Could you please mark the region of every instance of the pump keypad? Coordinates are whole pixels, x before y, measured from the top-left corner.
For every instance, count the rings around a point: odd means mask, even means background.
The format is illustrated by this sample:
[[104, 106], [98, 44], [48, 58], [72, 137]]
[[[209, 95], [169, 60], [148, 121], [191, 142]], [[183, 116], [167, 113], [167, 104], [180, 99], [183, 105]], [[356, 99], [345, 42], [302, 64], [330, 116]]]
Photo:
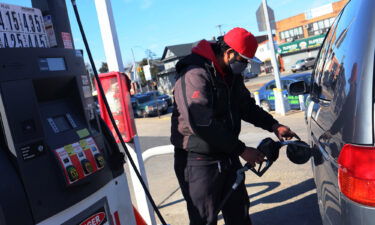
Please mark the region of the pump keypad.
[[85, 159], [86, 160], [82, 160], [81, 163], [85, 174], [89, 174], [93, 172], [93, 167], [91, 163], [87, 160]]
[[100, 154], [96, 154], [95, 157], [95, 159], [99, 167], [100, 168], [104, 167], [104, 163], [105, 161], [103, 156], [99, 153]]
[[74, 166], [68, 166], [66, 169], [68, 176], [70, 181], [73, 182], [79, 179], [79, 176], [77, 170]]
[[54, 150], [57, 157], [64, 172], [67, 184], [67, 186], [77, 181], [81, 180], [90, 175], [98, 171], [103, 168], [105, 164], [105, 160], [98, 148], [93, 138], [89, 137], [81, 140], [78, 142], [70, 144], [58, 149]]

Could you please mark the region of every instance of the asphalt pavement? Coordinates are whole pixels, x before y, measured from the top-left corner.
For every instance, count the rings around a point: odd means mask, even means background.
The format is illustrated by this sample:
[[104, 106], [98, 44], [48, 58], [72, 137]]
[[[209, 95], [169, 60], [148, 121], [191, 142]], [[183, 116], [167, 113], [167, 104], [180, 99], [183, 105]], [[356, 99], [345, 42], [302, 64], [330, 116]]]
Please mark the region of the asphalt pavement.
[[[254, 225], [320, 225], [321, 221], [319, 213], [314, 181], [313, 182], [311, 167], [309, 162], [303, 165], [296, 165], [289, 162], [286, 156], [284, 147], [280, 152], [280, 157], [264, 175], [260, 178], [251, 172], [247, 172], [245, 181], [251, 203], [250, 214]], [[154, 157], [147, 161], [145, 165], [150, 189], [152, 195], [167, 223], [174, 225], [184, 225], [188, 224], [186, 205], [184, 201], [175, 176], [173, 168], [173, 155], [164, 155]], [[170, 113], [161, 117], [137, 119], [136, 123], [141, 144], [142, 150], [157, 146], [170, 144], [169, 140], [170, 130]], [[256, 127], [250, 124], [243, 123], [240, 138], [246, 145], [256, 147], [263, 138], [270, 137], [277, 139], [273, 134]], [[273, 115], [278, 119], [280, 123], [290, 126], [303, 140], [306, 140], [306, 129], [302, 111], [289, 112], [287, 116], [283, 116]], [[218, 224], [224, 224], [224, 220], [220, 217]]]

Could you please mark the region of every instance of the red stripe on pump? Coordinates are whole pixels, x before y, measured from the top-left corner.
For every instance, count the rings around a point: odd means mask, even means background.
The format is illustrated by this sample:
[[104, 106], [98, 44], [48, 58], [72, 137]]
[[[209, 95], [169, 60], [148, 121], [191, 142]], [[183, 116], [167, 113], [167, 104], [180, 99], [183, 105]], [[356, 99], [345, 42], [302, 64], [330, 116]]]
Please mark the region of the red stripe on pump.
[[115, 213], [114, 211], [114, 217], [116, 224], [117, 225], [121, 225], [118, 212], [117, 210]]

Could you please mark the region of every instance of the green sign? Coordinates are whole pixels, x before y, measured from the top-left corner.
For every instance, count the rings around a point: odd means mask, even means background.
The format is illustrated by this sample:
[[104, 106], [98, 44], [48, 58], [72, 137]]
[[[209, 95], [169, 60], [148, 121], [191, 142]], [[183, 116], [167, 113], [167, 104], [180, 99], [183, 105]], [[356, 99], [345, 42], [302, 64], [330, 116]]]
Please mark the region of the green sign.
[[[299, 96], [296, 96], [288, 95], [288, 98], [287, 96], [289, 104], [299, 104]], [[269, 97], [268, 95], [268, 100], [275, 100], [275, 96], [274, 95], [270, 95]]]
[[319, 47], [323, 42], [325, 35], [320, 35], [303, 39], [301, 39], [296, 41], [283, 44], [280, 44], [277, 51], [279, 54], [283, 54], [287, 53], [300, 51], [304, 49]]

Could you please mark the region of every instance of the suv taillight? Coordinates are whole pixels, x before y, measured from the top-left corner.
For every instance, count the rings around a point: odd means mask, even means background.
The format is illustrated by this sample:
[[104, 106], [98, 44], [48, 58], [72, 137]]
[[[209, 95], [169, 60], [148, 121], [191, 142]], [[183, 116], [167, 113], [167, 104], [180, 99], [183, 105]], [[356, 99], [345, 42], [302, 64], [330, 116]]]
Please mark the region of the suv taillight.
[[343, 148], [339, 156], [338, 161], [339, 165], [338, 176], [339, 186], [341, 191], [345, 196], [354, 201], [366, 205], [371, 206], [375, 206], [375, 147], [370, 147], [358, 146], [347, 144]]

